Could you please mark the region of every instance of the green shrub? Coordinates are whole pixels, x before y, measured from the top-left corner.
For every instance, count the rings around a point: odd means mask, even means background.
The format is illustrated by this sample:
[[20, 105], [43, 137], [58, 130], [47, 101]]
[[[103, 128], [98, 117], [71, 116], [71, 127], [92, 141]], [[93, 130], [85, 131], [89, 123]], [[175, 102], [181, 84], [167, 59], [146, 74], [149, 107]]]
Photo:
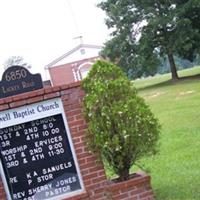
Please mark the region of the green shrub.
[[129, 177], [129, 169], [138, 159], [145, 155], [155, 153], [159, 134], [160, 127], [157, 120], [152, 113], [141, 97], [137, 96], [136, 90], [132, 84], [121, 70], [120, 68], [106, 61], [97, 61], [93, 66], [88, 75], [83, 81], [82, 86], [86, 94], [83, 102], [84, 104], [84, 111], [86, 119], [88, 123], [88, 144], [91, 150], [95, 153], [99, 152], [103, 160], [106, 160], [111, 167], [118, 176], [120, 180], [127, 180]]

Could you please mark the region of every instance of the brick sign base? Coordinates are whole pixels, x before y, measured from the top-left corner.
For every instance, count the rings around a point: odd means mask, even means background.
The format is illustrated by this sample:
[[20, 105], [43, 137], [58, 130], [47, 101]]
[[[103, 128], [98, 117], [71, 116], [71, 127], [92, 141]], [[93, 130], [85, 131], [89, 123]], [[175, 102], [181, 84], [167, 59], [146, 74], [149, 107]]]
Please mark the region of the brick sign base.
[[154, 195], [150, 185], [150, 177], [144, 174], [137, 174], [137, 177], [135, 177], [127, 181], [122, 182], [118, 183], [112, 183], [110, 184], [110, 188], [112, 196], [111, 199], [118, 200], [154, 200]]
[[[119, 183], [112, 182], [107, 180], [104, 169], [103, 165], [99, 161], [97, 156], [90, 153], [85, 143], [85, 132], [87, 128], [87, 125], [84, 119], [82, 111], [82, 100], [84, 96], [84, 92], [82, 91], [80, 86], [80, 82], [77, 82], [70, 85], [66, 85], [46, 88], [35, 91], [17, 95], [15, 96], [5, 98], [0, 100], [0, 111], [2, 111], [47, 100], [55, 98], [61, 98], [69, 127], [75, 151], [77, 158], [80, 171], [83, 181], [84, 191], [76, 195], [65, 198], [64, 200], [136, 200], [154, 200], [154, 196], [150, 184], [150, 177], [144, 174], [139, 174], [135, 177], [127, 181]], [[0, 200], [6, 200], [6, 196], [4, 188], [0, 178]]]

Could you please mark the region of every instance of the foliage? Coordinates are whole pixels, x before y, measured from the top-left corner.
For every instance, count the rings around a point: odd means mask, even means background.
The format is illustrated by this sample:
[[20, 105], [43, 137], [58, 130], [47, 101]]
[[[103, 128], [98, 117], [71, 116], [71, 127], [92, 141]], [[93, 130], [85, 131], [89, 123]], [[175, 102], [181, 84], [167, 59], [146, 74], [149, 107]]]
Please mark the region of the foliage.
[[108, 59], [122, 68], [125, 73], [127, 73], [127, 74], [130, 79], [137, 78], [144, 76], [152, 76], [156, 74], [159, 62], [158, 58], [156, 54], [152, 54], [151, 51], [148, 51], [145, 49], [140, 48], [136, 45], [131, 45], [128, 40], [127, 40], [119, 35], [106, 42], [104, 48], [101, 52], [101, 56], [106, 59]]
[[[196, 59], [193, 61], [195, 62], [188, 61], [190, 60], [179, 58], [181, 57], [174, 56], [175, 63], [178, 71], [179, 70], [195, 67], [194, 66], [198, 61], [196, 56]], [[158, 75], [159, 74], [163, 74], [171, 72], [170, 71], [169, 61], [168, 60], [166, 56], [162, 57], [160, 57], [160, 64], [157, 70]]]
[[[100, 3], [99, 7], [105, 11], [107, 15], [106, 23], [108, 27], [113, 29], [113, 37], [112, 42], [116, 42], [114, 38], [119, 38], [117, 47], [118, 46], [123, 43], [124, 48], [115, 49], [108, 46], [109, 42], [105, 43], [105, 49], [104, 53], [109, 57], [108, 51], [119, 51], [115, 58], [118, 58], [119, 53], [129, 59], [129, 63], [128, 68], [137, 69], [137, 63], [133, 65], [135, 58], [141, 61], [142, 64], [148, 66], [149, 61], [154, 60], [158, 65], [157, 55], [158, 53], [161, 57], [166, 55], [169, 60], [173, 80], [178, 78], [177, 71], [174, 60], [174, 55], [192, 60], [193, 60], [200, 50], [200, 11], [199, 13], [200, 6], [200, 0], [130, 0], [107, 0]], [[124, 68], [127, 63], [121, 61], [120, 66]], [[123, 51], [127, 45], [127, 50], [128, 51]], [[145, 72], [145, 68], [141, 71]], [[133, 49], [130, 52], [128, 49]], [[135, 56], [131, 55], [135, 53]]]
[[6, 60], [4, 64], [4, 68], [5, 70], [10, 67], [16, 65], [18, 65], [24, 67], [28, 69], [32, 67], [27, 63], [25, 62], [23, 57], [19, 56], [12, 56], [10, 57]]
[[106, 61], [97, 61], [93, 66], [86, 79], [83, 80], [83, 88], [85, 91], [86, 95], [84, 99], [84, 109], [86, 118], [88, 122], [88, 144], [93, 152], [99, 152], [101, 155], [103, 160], [106, 160], [113, 169], [116, 174], [119, 175], [119, 180], [128, 180], [130, 167], [140, 158], [146, 155], [150, 155], [156, 152], [156, 143], [158, 139], [160, 127], [157, 120], [152, 113], [142, 98], [138, 96], [136, 90], [120, 68]]

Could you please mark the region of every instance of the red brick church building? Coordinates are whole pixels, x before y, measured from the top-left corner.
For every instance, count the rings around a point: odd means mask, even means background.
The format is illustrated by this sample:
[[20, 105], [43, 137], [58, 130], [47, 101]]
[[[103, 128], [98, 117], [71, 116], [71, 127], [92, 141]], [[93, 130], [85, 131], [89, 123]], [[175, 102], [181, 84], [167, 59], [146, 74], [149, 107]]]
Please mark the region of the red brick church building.
[[80, 44], [74, 48], [58, 58], [52, 61], [52, 62], [45, 66], [45, 67], [48, 71], [50, 76], [51, 84], [55, 86], [56, 85], [66, 84], [71, 83], [82, 80], [87, 74], [89, 71], [92, 65], [96, 60], [100, 58], [99, 53], [100, 52], [102, 48], [101, 46], [84, 44]]

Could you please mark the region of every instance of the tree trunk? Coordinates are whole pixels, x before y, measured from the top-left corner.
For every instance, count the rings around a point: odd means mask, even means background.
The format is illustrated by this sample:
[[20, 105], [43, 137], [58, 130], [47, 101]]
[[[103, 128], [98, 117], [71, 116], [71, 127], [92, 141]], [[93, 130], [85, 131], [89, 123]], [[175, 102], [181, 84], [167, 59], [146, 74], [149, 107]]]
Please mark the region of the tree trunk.
[[129, 179], [129, 168], [131, 167], [126, 167], [128, 166], [125, 167], [120, 170], [118, 176], [119, 174], [119, 180], [121, 181], [125, 181]]
[[168, 56], [167, 54], [169, 62], [172, 76], [172, 80], [178, 80], [179, 77], [178, 76], [176, 67], [173, 55], [172, 53], [168, 53]]

